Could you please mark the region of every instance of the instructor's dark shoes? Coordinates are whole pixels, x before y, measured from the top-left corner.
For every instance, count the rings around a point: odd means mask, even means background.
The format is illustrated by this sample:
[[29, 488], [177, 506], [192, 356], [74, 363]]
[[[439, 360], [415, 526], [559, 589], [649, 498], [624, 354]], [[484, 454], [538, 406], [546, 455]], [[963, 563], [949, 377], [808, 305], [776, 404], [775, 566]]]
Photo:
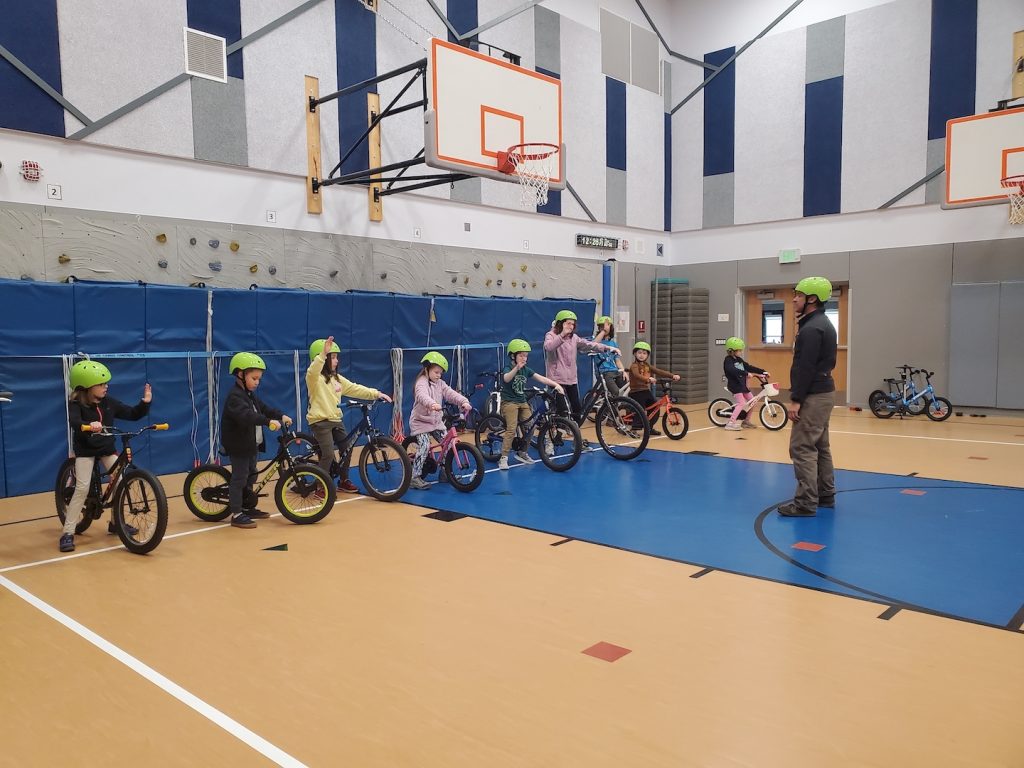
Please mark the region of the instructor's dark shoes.
[[790, 517], [809, 517], [816, 516], [816, 510], [804, 510], [797, 507], [792, 502], [778, 506], [778, 511], [780, 515]]
[[826, 497], [819, 497], [818, 506], [820, 508], [834, 509], [836, 505], [834, 496], [828, 496]]

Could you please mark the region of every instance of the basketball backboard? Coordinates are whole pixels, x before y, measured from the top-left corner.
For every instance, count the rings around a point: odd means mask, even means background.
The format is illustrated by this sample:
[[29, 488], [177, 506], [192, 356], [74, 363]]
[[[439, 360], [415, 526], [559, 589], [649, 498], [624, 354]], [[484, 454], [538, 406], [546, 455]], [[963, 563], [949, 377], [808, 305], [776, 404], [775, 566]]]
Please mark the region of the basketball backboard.
[[533, 143], [553, 144], [561, 148], [549, 181], [550, 189], [565, 189], [565, 155], [562, 133], [561, 83], [558, 79], [514, 65], [505, 60], [491, 57], [465, 47], [435, 38], [431, 42], [429, 62], [430, 107], [425, 113], [425, 160], [431, 167], [503, 181], [517, 183], [517, 176], [499, 171], [499, 154], [514, 145]]
[[1024, 108], [1016, 108], [958, 118], [947, 122], [946, 139], [946, 186], [944, 207], [951, 208], [1006, 201], [1006, 191], [1001, 184], [1001, 178], [1024, 174]]

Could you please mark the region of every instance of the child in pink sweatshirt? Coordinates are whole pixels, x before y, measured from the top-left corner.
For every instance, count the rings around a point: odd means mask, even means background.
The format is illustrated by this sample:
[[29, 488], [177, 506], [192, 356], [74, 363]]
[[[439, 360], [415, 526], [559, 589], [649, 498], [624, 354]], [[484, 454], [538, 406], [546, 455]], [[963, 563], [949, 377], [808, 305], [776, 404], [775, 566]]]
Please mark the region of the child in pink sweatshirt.
[[409, 487], [426, 491], [431, 486], [422, 477], [423, 466], [429, 451], [431, 436], [439, 442], [444, 439], [445, 430], [441, 414], [443, 401], [453, 402], [465, 413], [471, 409], [470, 401], [446, 384], [441, 378], [448, 369], [447, 359], [441, 354], [435, 351], [429, 351], [422, 359], [423, 367], [416, 380], [414, 391], [414, 402], [409, 421], [409, 434], [417, 438], [417, 452], [413, 461], [413, 476]]
[[[588, 341], [575, 334], [577, 319], [576, 313], [569, 310], [563, 310], [557, 313], [552, 328], [545, 336], [544, 344], [546, 376], [563, 387], [571, 409], [570, 417], [578, 423], [582, 423], [581, 404], [578, 386], [577, 357], [579, 351], [609, 352], [617, 355], [621, 352], [616, 348], [605, 344]], [[564, 404], [559, 400], [559, 411], [565, 413]]]

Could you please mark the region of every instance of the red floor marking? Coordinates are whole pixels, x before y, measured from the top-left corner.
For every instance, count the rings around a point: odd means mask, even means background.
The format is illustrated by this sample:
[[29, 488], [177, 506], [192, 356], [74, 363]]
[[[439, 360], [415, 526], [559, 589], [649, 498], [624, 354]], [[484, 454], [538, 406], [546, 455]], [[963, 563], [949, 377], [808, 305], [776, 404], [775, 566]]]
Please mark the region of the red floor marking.
[[922, 496], [926, 494], [926, 491], [913, 489], [905, 489], [901, 491], [902, 494], [909, 495]]
[[801, 541], [792, 545], [792, 548], [802, 550], [817, 552], [825, 548], [825, 545], [817, 544], [809, 542]]
[[582, 653], [609, 662], [613, 662], [626, 655], [632, 652], [626, 648], [602, 641], [582, 651]]

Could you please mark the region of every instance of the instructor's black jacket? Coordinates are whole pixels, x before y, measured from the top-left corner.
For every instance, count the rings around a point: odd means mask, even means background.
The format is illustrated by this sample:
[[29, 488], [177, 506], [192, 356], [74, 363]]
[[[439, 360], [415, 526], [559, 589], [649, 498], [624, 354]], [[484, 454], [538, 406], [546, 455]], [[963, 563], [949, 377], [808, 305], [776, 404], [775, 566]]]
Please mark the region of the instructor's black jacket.
[[806, 314], [799, 320], [790, 377], [791, 401], [802, 402], [807, 395], [831, 392], [836, 391], [832, 373], [836, 363], [837, 349], [837, 336], [835, 328], [822, 310], [818, 309], [813, 312]]

